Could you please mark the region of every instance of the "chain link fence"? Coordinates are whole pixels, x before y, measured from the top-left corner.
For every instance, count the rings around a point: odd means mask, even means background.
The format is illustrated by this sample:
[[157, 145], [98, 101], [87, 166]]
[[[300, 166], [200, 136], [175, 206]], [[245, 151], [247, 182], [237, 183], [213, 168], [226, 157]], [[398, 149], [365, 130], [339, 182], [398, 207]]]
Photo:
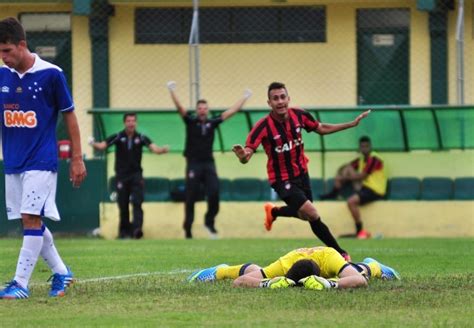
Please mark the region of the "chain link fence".
[[[16, 16], [25, 24], [30, 49], [63, 68], [73, 91], [77, 108], [168, 109], [173, 107], [166, 88], [166, 81], [175, 80], [178, 84], [178, 93], [183, 103], [193, 108], [196, 98], [208, 98], [211, 108], [226, 108], [238, 99], [245, 88], [252, 88], [254, 95], [247, 104], [246, 108], [266, 108], [266, 87], [273, 81], [282, 81], [287, 85], [293, 104], [307, 108], [326, 107], [349, 107], [361, 105], [416, 105], [474, 103], [474, 52], [473, 1], [425, 0], [322, 1], [318, 0], [228, 1], [200, 1], [198, 8], [199, 23], [194, 28], [194, 48], [189, 45], [193, 21], [193, 1], [56, 0], [31, 5], [20, 1], [0, 2], [2, 16]], [[85, 113], [80, 115], [80, 122], [86, 132], [91, 131], [92, 119]], [[462, 9], [463, 25], [458, 21]]]

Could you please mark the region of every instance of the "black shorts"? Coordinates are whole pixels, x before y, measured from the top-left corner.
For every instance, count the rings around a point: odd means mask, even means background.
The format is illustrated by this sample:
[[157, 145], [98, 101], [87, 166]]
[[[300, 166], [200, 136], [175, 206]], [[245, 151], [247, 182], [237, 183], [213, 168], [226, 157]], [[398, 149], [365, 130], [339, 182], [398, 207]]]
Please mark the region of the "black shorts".
[[362, 187], [357, 193], [359, 196], [360, 201], [360, 205], [364, 205], [377, 200], [383, 199], [383, 196], [379, 195], [369, 188], [366, 187]]
[[312, 191], [308, 174], [307, 173], [299, 176], [293, 179], [285, 181], [278, 181], [271, 185], [271, 186], [283, 201], [290, 207], [296, 211], [298, 211], [303, 204], [308, 200], [311, 202], [313, 201]]

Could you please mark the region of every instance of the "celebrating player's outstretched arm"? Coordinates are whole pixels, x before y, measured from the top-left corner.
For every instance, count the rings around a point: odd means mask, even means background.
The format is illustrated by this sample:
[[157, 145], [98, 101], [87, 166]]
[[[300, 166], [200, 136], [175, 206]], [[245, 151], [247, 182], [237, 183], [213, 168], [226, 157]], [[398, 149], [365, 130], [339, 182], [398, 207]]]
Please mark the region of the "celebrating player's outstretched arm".
[[350, 128], [357, 126], [360, 122], [363, 119], [368, 116], [371, 111], [372, 110], [368, 110], [357, 116], [354, 120], [350, 122], [337, 124], [321, 123], [317, 126], [316, 132], [321, 135], [329, 134]]

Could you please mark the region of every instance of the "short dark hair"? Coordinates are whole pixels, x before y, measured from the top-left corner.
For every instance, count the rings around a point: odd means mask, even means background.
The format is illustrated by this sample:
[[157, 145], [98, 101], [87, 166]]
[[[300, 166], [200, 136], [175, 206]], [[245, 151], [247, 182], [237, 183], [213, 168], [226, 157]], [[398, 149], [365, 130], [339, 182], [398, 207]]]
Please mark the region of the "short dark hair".
[[123, 122], [125, 122], [128, 116], [129, 117], [135, 117], [135, 120], [137, 116], [136, 113], [132, 112], [128, 112], [124, 114], [123, 117]]
[[285, 89], [287, 91], [285, 84], [280, 82], [273, 82], [269, 85], [268, 89], [268, 93], [267, 91], [268, 98], [270, 98], [270, 92], [271, 90], [280, 89]]
[[285, 276], [285, 277], [297, 282], [301, 279], [313, 275], [320, 275], [320, 269], [316, 262], [312, 260], [307, 259], [303, 259], [294, 263]]
[[11, 44], [18, 45], [21, 41], [25, 41], [26, 37], [24, 29], [20, 22], [16, 18], [12, 17], [8, 17], [0, 21], [0, 43], [4, 44], [11, 43]]
[[203, 104], [207, 105], [208, 104], [207, 100], [203, 99], [199, 99], [196, 103], [196, 106], [200, 105], [198, 104]]
[[371, 139], [367, 136], [363, 135], [365, 136], [361, 136], [359, 139], [359, 144], [363, 142], [371, 143]]

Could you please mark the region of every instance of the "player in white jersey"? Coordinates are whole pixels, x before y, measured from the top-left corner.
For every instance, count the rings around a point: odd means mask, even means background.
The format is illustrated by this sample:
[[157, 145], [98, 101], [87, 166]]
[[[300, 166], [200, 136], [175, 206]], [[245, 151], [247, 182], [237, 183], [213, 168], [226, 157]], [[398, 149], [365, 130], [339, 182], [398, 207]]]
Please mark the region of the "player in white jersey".
[[82, 156], [79, 128], [74, 110], [74, 104], [63, 73], [60, 68], [43, 60], [28, 50], [23, 26], [14, 18], [7, 18], [0, 21], [0, 53], [4, 66], [0, 67], [0, 103], [2, 107], [2, 131], [7, 213], [9, 220], [21, 218], [23, 226], [23, 241], [18, 260], [14, 279], [0, 292], [0, 299], [20, 299], [29, 297], [28, 283], [40, 254], [53, 272], [50, 297], [63, 296], [67, 287], [73, 280], [72, 273], [62, 260], [54, 244], [52, 234], [42, 221], [42, 216], [57, 221], [61, 220], [55, 202], [57, 178], [57, 148], [55, 131], [59, 111], [61, 112], [71, 140], [72, 156], [70, 164], [70, 179], [74, 187], [79, 187], [86, 175], [86, 171]]

